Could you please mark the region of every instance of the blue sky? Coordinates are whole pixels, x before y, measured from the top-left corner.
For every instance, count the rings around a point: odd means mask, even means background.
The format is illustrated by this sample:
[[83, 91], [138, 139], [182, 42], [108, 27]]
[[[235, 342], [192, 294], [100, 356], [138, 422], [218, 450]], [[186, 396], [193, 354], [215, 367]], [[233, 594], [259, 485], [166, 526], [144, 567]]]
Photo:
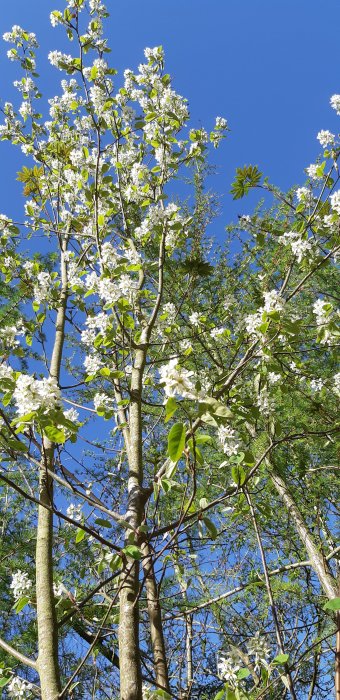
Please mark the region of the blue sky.
[[[329, 105], [329, 96], [340, 91], [338, 40], [340, 25], [340, 5], [338, 0], [266, 0], [127, 0], [122, 2], [107, 0], [107, 5], [111, 13], [108, 23], [112, 65], [120, 71], [127, 67], [135, 68], [143, 58], [143, 47], [163, 44], [166, 50], [167, 70], [174, 76], [174, 89], [189, 99], [192, 126], [201, 125], [211, 128], [217, 115], [226, 117], [232, 130], [228, 140], [213, 157], [220, 173], [211, 185], [223, 194], [223, 215], [216, 224], [217, 237], [223, 236], [223, 226], [238, 215], [252, 209], [252, 200], [233, 204], [229, 192], [235, 168], [246, 163], [256, 164], [270, 179], [283, 189], [303, 181], [303, 168], [312, 163], [319, 151], [315, 136], [320, 129], [338, 130], [338, 118]], [[49, 50], [63, 47], [63, 30], [50, 28], [49, 14], [52, 9], [63, 9], [65, 3], [61, 0], [12, 0], [2, 4], [0, 22], [1, 35], [15, 23], [37, 33], [41, 46], [39, 67], [42, 90], [47, 98], [57, 93], [61, 74], [47, 67], [46, 56]], [[6, 175], [2, 177], [0, 196], [0, 210], [9, 214], [19, 190], [14, 177], [22, 162], [21, 154], [7, 144], [1, 144], [1, 154], [6, 163]], [[11, 99], [12, 94], [11, 82], [16, 77], [17, 67], [6, 60], [7, 44], [0, 48], [0, 98]]]

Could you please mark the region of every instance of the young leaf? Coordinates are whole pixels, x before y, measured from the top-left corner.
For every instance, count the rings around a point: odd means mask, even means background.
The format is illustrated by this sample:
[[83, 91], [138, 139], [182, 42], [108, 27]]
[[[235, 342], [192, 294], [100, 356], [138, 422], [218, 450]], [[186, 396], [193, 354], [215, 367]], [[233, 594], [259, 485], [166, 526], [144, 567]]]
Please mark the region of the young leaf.
[[340, 597], [336, 597], [332, 599], [328, 600], [324, 606], [324, 610], [327, 610], [336, 611], [340, 610]]
[[168, 453], [172, 461], [176, 462], [180, 459], [184, 449], [185, 443], [185, 433], [186, 435], [185, 425], [182, 423], [175, 423], [172, 427], [169, 433], [168, 438]]

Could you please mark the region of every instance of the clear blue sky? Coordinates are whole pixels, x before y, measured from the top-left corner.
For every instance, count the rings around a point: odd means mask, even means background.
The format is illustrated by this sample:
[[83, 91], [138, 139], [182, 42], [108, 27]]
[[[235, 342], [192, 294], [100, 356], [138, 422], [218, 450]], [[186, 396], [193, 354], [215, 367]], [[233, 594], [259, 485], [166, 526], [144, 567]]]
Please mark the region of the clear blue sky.
[[[251, 210], [251, 202], [232, 203], [228, 194], [235, 167], [247, 163], [256, 164], [274, 182], [284, 189], [304, 181], [303, 168], [314, 160], [319, 150], [315, 136], [320, 129], [338, 130], [339, 119], [329, 105], [329, 96], [340, 91], [339, 56], [340, 4], [337, 0], [206, 0], [107, 0], [107, 5], [111, 15], [107, 23], [112, 51], [110, 62], [120, 71], [127, 67], [135, 68], [143, 58], [143, 47], [163, 44], [166, 50], [167, 70], [174, 76], [174, 88], [189, 99], [192, 125], [212, 126], [216, 115], [227, 117], [232, 133], [214, 158], [221, 174], [213, 183], [217, 190], [225, 193], [223, 217], [216, 225], [219, 237], [225, 224], [237, 215]], [[45, 57], [49, 50], [63, 47], [63, 30], [50, 27], [49, 14], [52, 9], [64, 9], [65, 3], [61, 0], [13, 0], [1, 4], [0, 35], [15, 23], [37, 33], [41, 46], [39, 71], [42, 77], [41, 86], [47, 98], [57, 93], [61, 73], [49, 68], [47, 80]], [[2, 189], [0, 193], [0, 211], [8, 213], [18, 187], [13, 181], [21, 160], [19, 151], [14, 159], [9, 145], [1, 145], [1, 155], [6, 161], [6, 176], [2, 168]], [[17, 68], [8, 62], [5, 56], [8, 44], [0, 49], [0, 98], [11, 99], [11, 87]]]

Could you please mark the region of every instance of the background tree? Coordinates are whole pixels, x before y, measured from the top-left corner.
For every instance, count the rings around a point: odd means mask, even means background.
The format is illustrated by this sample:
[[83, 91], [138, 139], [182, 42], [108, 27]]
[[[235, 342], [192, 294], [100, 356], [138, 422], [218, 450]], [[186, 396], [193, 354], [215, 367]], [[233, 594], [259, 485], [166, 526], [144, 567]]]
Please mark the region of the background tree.
[[[104, 697], [131, 700], [152, 697], [245, 699], [249, 698], [329, 698], [334, 676], [334, 639], [338, 606], [335, 526], [337, 513], [336, 412], [339, 384], [336, 362], [337, 323], [335, 257], [339, 249], [338, 144], [333, 133], [319, 132], [324, 157], [307, 169], [307, 185], [283, 195], [253, 165], [238, 169], [232, 190], [236, 199], [259, 187], [265, 198], [253, 215], [228, 228], [228, 245], [220, 251], [205, 234], [219, 204], [205, 188], [208, 143], [217, 146], [227, 133], [227, 122], [218, 116], [213, 130], [185, 129], [189, 116], [187, 102], [173, 90], [161, 47], [145, 50], [146, 63], [125, 72], [122, 87], [106, 60], [108, 49], [102, 28], [107, 12], [100, 0], [77, 0], [51, 15], [52, 26], [62, 25], [73, 42], [73, 55], [51, 50], [49, 62], [65, 74], [61, 95], [50, 100], [50, 120], [40, 116], [35, 58], [36, 36], [16, 26], [3, 37], [13, 45], [8, 58], [19, 62], [24, 76], [15, 83], [23, 100], [18, 108], [6, 102], [0, 136], [19, 146], [30, 162], [18, 173], [25, 197], [25, 222], [1, 215], [5, 310], [14, 298], [17, 316], [1, 316], [2, 465], [3, 509], [1, 576], [5, 593], [2, 615], [3, 689], [7, 697]], [[332, 106], [340, 112], [340, 96], [332, 96]]]

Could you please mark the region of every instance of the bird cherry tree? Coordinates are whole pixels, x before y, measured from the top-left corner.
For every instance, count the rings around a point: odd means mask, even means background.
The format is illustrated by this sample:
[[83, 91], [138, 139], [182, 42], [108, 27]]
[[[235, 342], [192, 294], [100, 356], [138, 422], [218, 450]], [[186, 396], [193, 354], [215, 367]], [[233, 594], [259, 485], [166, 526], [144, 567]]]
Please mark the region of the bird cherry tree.
[[[307, 185], [282, 195], [253, 165], [238, 169], [232, 191], [237, 200], [254, 187], [274, 197], [272, 209], [260, 208], [230, 227], [227, 248], [219, 251], [204, 234], [216, 211], [216, 200], [204, 187], [209, 144], [216, 148], [228, 131], [226, 119], [218, 117], [212, 130], [189, 128], [188, 102], [174, 91], [161, 46], [145, 50], [145, 63], [119, 77], [108, 61], [109, 50], [103, 28], [108, 12], [100, 0], [68, 0], [66, 10], [51, 12], [51, 25], [65, 30], [73, 53], [49, 52], [49, 63], [62, 74], [61, 94], [50, 99], [47, 121], [36, 69], [37, 36], [15, 25], [3, 38], [10, 44], [8, 58], [18, 64], [18, 105], [5, 102], [0, 136], [18, 146], [26, 160], [18, 175], [25, 197], [24, 212], [1, 214], [3, 305], [0, 327], [2, 362], [0, 366], [3, 529], [1, 573], [4, 597], [1, 686], [6, 697], [78, 698], [103, 697], [122, 699], [211, 697], [241, 700], [278, 697], [305, 698], [326, 698], [333, 673], [330, 640], [339, 625], [335, 535], [336, 502], [335, 419], [339, 382], [336, 364], [337, 325], [335, 260], [339, 247], [338, 140], [327, 130], [317, 135], [324, 155], [307, 169]], [[334, 95], [331, 104], [340, 113], [340, 96]], [[340, 691], [340, 669], [335, 673], [338, 696]]]

